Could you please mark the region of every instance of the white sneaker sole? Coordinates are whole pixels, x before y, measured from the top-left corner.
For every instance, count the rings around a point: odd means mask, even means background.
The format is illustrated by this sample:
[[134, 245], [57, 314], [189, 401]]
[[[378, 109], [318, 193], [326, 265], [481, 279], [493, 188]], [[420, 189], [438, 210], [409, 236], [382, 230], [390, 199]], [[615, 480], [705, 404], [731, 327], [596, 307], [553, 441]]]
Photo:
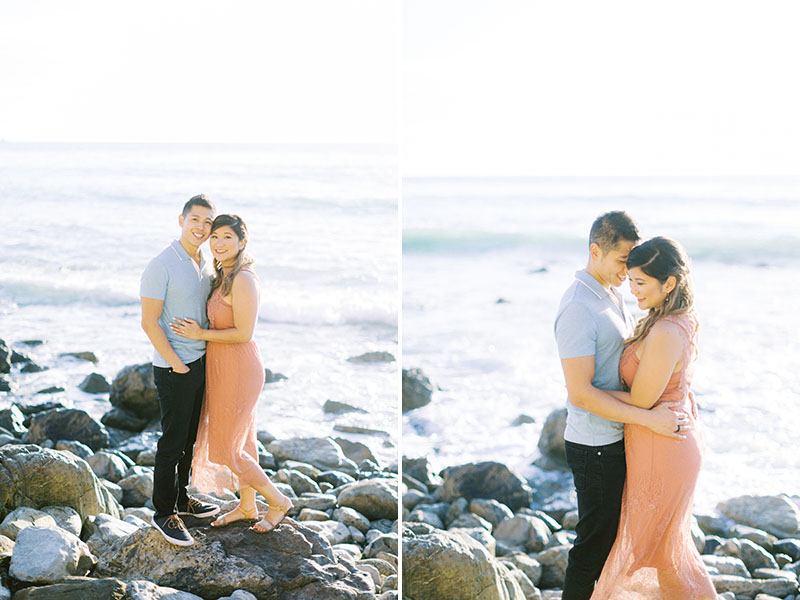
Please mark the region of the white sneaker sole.
[[214, 509], [203, 513], [177, 512], [177, 515], [182, 516], [192, 516], [198, 518], [204, 518], [213, 516], [219, 514], [220, 510], [219, 506]]

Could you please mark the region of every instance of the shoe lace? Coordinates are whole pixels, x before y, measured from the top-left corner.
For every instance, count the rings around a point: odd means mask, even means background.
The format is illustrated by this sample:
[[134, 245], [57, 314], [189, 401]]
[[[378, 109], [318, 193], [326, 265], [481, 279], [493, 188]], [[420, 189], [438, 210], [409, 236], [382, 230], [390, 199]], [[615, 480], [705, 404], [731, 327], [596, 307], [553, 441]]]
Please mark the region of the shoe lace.
[[181, 519], [177, 515], [173, 514], [167, 518], [165, 522], [165, 526], [174, 529], [180, 530], [184, 529], [184, 525]]

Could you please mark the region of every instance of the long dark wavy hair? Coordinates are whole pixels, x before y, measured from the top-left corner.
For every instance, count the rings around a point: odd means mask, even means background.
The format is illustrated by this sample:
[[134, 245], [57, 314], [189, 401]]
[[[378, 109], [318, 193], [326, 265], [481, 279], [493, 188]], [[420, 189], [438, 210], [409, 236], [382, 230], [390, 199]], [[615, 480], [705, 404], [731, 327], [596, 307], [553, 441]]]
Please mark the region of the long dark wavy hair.
[[222, 227], [227, 226], [233, 230], [239, 239], [244, 244], [237, 256], [233, 266], [227, 275], [223, 275], [223, 270], [221, 262], [214, 258], [214, 268], [215, 274], [212, 280], [211, 294], [220, 286], [222, 296], [227, 296], [230, 294], [234, 278], [244, 268], [254, 263], [254, 261], [246, 251], [246, 245], [248, 238], [248, 234], [246, 226], [243, 220], [238, 215], [228, 214], [223, 214], [216, 217], [212, 224], [211, 233]]
[[638, 267], [647, 275], [656, 279], [663, 284], [672, 276], [676, 278], [676, 286], [667, 296], [661, 306], [651, 308], [645, 316], [639, 320], [631, 337], [623, 342], [626, 347], [644, 338], [659, 319], [672, 314], [689, 314], [697, 326], [697, 320], [694, 310], [694, 294], [690, 273], [688, 256], [682, 246], [676, 241], [663, 237], [654, 237], [631, 250], [627, 263], [627, 269]]

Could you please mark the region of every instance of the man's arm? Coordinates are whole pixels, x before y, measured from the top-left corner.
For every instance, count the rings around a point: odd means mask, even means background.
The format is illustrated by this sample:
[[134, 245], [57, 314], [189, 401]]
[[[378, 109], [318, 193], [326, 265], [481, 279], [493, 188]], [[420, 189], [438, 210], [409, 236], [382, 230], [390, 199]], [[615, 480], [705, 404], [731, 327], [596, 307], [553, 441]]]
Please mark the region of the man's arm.
[[157, 352], [169, 363], [173, 370], [178, 373], [185, 373], [190, 370], [183, 362], [174, 350], [169, 342], [163, 329], [158, 321], [163, 311], [163, 300], [159, 300], [151, 298], [141, 297], [142, 313], [141, 325]]
[[650, 410], [631, 405], [615, 397], [630, 396], [624, 392], [611, 392], [597, 388], [592, 385], [595, 368], [595, 356], [590, 356], [561, 359], [562, 368], [564, 372], [568, 394], [568, 399], [573, 405], [605, 419], [618, 422], [642, 425], [659, 434], [678, 439], [685, 439], [683, 435], [674, 433], [679, 424], [683, 430], [689, 425], [688, 417], [683, 413], [676, 413], [670, 408], [680, 403], [664, 403]]

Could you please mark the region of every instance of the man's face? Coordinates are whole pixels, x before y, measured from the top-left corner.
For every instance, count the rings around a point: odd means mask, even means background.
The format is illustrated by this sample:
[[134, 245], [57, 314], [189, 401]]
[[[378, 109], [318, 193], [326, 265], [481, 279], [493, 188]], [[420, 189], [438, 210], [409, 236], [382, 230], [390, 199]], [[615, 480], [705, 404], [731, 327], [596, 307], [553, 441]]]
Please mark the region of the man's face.
[[198, 247], [204, 243], [208, 238], [210, 234], [214, 215], [211, 209], [201, 206], [194, 206], [191, 207], [188, 213], [179, 217], [179, 224], [181, 227], [181, 240], [193, 246]]
[[592, 255], [595, 265], [595, 270], [598, 275], [603, 281], [607, 285], [618, 287], [624, 282], [627, 276], [627, 271], [626, 262], [631, 250], [636, 245], [635, 241], [621, 240], [614, 249], [604, 252], [597, 244], [592, 244]]

